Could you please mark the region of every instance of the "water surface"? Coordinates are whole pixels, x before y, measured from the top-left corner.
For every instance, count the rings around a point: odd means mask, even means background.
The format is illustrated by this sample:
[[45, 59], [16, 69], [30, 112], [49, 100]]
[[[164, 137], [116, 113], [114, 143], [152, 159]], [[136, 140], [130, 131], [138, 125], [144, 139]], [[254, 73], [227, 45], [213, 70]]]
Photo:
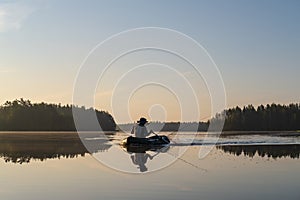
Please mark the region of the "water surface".
[[[122, 148], [116, 145], [125, 135], [121, 134], [109, 135], [109, 142], [101, 139], [101, 135], [95, 134], [90, 135], [88, 141], [92, 143], [94, 150], [91, 155], [81, 144], [79, 138], [72, 133], [56, 133], [51, 135], [47, 133], [32, 133], [28, 138], [28, 133], [17, 133], [8, 136], [0, 133], [0, 177], [0, 198], [5, 200], [16, 199], [121, 199], [244, 199], [299, 199], [300, 167], [299, 157], [300, 149], [298, 136], [287, 137], [259, 135], [252, 136], [246, 135], [231, 136], [220, 138], [218, 145], [204, 159], [199, 159], [198, 155], [201, 144], [204, 140], [204, 136], [197, 136], [193, 143], [179, 159], [169, 166], [157, 171], [139, 174], [124, 173], [110, 168], [98, 162], [92, 155], [98, 154], [106, 154], [115, 148]], [[130, 158], [132, 154], [122, 150], [129, 163], [138, 170]], [[176, 148], [182, 148], [189, 145], [180, 139], [180, 145], [173, 143]], [[166, 152], [160, 152], [158, 156], [166, 155], [173, 150], [172, 144]], [[158, 157], [148, 159], [145, 165], [149, 167]], [[154, 156], [157, 152], [149, 151], [149, 155]], [[206, 145], [210, 145], [206, 139]], [[183, 133], [188, 137], [188, 133]]]

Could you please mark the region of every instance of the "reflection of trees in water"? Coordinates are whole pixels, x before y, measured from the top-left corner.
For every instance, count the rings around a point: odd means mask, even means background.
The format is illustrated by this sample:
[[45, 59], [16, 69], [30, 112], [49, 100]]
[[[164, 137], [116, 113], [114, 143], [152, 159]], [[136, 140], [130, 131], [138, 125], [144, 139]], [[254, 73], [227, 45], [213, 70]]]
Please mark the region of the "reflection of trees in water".
[[45, 161], [47, 159], [74, 158], [79, 156], [83, 156], [87, 153], [93, 153], [101, 151], [105, 151], [111, 147], [111, 145], [107, 144], [105, 140], [90, 140], [86, 142], [89, 147], [90, 152], [85, 148], [77, 134], [77, 133], [36, 133], [10, 133], [4, 134], [0, 133], [0, 155], [6, 162], [21, 163], [29, 163], [32, 159], [35, 160]]
[[253, 156], [257, 155], [261, 157], [267, 157], [277, 159], [275, 158], [280, 158], [287, 157], [295, 159], [299, 159], [300, 153], [300, 145], [236, 145], [232, 146], [218, 146], [217, 148], [222, 150], [227, 153], [233, 154], [239, 156], [243, 154], [250, 157], [255, 157]]

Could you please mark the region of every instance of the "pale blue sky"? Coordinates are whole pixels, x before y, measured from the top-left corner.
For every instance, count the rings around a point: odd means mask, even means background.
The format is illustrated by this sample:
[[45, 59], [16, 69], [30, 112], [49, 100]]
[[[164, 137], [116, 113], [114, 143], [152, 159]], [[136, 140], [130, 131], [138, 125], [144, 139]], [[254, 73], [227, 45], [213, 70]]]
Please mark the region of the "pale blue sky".
[[0, 103], [22, 97], [36, 101], [71, 103], [73, 84], [79, 65], [93, 47], [108, 37], [119, 32], [132, 28], [148, 26], [164, 27], [174, 29], [189, 35], [200, 43], [207, 49], [219, 68], [223, 78], [227, 94], [228, 106], [252, 104], [256, 105], [274, 102], [279, 103], [299, 102], [300, 68], [300, 1], [266, 1], [262, 0], [254, 1], [176, 1], [172, 0], [158, 1], [70, 1], [40, 1], [0, 1], [0, 78], [1, 90]]

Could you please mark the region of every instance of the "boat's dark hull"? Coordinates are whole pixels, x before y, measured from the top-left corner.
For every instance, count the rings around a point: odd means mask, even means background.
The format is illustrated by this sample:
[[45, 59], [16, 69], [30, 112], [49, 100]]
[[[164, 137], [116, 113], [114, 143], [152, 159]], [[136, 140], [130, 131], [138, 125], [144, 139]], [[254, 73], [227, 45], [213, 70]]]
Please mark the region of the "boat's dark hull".
[[156, 135], [158, 136], [154, 136], [147, 138], [141, 138], [133, 137], [131, 136], [124, 139], [121, 144], [127, 152], [136, 153], [143, 153], [147, 151], [167, 151], [167, 149], [169, 149], [164, 147], [168, 146], [169, 143], [170, 145], [170, 141], [167, 136], [160, 136]]
[[170, 143], [170, 141], [167, 136], [160, 136], [156, 135], [148, 138], [139, 138], [130, 136], [123, 140], [122, 145], [125, 146], [157, 146], [166, 145]]

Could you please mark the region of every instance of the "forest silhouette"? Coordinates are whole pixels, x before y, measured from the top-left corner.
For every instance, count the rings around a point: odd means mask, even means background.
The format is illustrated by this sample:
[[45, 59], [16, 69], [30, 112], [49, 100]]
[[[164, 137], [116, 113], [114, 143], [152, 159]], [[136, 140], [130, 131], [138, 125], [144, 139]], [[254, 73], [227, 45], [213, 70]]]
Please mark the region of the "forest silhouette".
[[[103, 131], [111, 131], [115, 130], [116, 126], [115, 122], [113, 118], [108, 112], [95, 110], [91, 108], [87, 109], [84, 107], [80, 107], [71, 105], [67, 105], [63, 106], [60, 104], [34, 103], [32, 103], [28, 100], [25, 100], [21, 98], [20, 100], [8, 101], [0, 107], [0, 131], [76, 131], [72, 113], [72, 109], [76, 109], [78, 111], [82, 113], [86, 113], [95, 112], [99, 123]], [[88, 128], [86, 130], [93, 130]]]
[[[268, 104], [265, 106], [261, 105], [256, 108], [252, 105], [249, 105], [242, 108], [238, 107], [232, 108], [225, 110], [221, 113], [216, 114], [216, 116], [206, 122], [150, 122], [149, 128], [157, 131], [207, 131], [210, 124], [211, 125], [221, 123], [224, 121], [223, 131], [295, 131], [300, 130], [300, 104], [279, 105], [281, 104]], [[118, 126], [120, 129], [126, 131], [130, 130], [133, 124], [123, 124]], [[213, 131], [213, 126], [211, 126]]]
[[[207, 131], [210, 124], [219, 123], [225, 120], [223, 131], [293, 131], [300, 130], [300, 104], [281, 105], [272, 103], [274, 104], [261, 105], [256, 108], [252, 105], [244, 106], [243, 108], [237, 107], [225, 110], [206, 122], [151, 122], [149, 127], [154, 130], [165, 131]], [[20, 100], [8, 101], [0, 107], [0, 131], [76, 131], [72, 111], [73, 109], [84, 114], [88, 114], [91, 112], [95, 112], [99, 123], [103, 131], [112, 131], [116, 130], [116, 124], [113, 117], [107, 111], [99, 111], [92, 108], [87, 109], [84, 107], [80, 107], [72, 105], [68, 105], [40, 103], [32, 103], [28, 100], [21, 99]], [[119, 129], [126, 131], [132, 129], [132, 124], [124, 124], [119, 126]], [[93, 130], [93, 127], [85, 127], [86, 130]]]
[[293, 131], [300, 130], [300, 105], [296, 104], [282, 105], [272, 103], [274, 104], [261, 105], [256, 108], [252, 105], [249, 105], [242, 108], [238, 107], [233, 108], [226, 110], [221, 114], [217, 114], [214, 118], [209, 121], [209, 123], [220, 123], [221, 119], [225, 119], [225, 123], [223, 129], [225, 131]]

